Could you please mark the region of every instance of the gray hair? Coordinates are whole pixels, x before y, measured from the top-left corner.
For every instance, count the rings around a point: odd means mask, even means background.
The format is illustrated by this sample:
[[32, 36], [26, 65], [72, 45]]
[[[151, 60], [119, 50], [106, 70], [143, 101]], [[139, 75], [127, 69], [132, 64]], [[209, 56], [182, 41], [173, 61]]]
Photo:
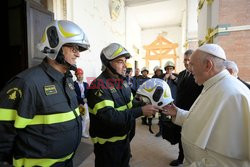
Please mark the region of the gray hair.
[[224, 63], [225, 68], [227, 69], [231, 69], [234, 74], [237, 75], [239, 71], [237, 64], [233, 61], [228, 60], [227, 59]]
[[186, 56], [190, 56], [194, 51], [191, 49], [187, 50], [186, 50], [184, 54]]

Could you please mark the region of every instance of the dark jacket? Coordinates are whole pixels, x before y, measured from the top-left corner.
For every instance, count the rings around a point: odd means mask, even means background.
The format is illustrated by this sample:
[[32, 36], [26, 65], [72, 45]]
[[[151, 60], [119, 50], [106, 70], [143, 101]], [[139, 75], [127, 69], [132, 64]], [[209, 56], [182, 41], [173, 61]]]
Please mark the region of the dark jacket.
[[151, 78], [149, 77], [145, 77], [141, 75], [140, 75], [137, 80], [138, 84], [136, 85], [138, 85], [137, 90], [141, 84], [142, 85], [145, 81], [146, 81]]
[[72, 78], [64, 75], [53, 68], [44, 60], [42, 64], [24, 71], [13, 78], [8, 84], [0, 93], [0, 135], [0, 161], [8, 161], [11, 163], [13, 157], [14, 161], [13, 163], [15, 167], [24, 166], [56, 166], [57, 164], [60, 166], [67, 166], [61, 163], [72, 158], [80, 142], [81, 138], [82, 125], [75, 92], [74, 90]]
[[127, 82], [120, 79], [114, 79], [105, 71], [92, 82], [89, 88], [88, 98], [88, 102], [90, 117], [90, 130], [89, 130], [91, 138], [94, 144], [94, 150], [96, 159], [95, 162], [96, 162], [95, 166], [110, 167], [124, 166], [128, 166], [129, 157], [130, 153], [129, 148], [129, 135], [133, 125], [136, 118], [142, 115], [142, 111], [141, 108], [133, 108], [133, 102], [132, 104], [133, 96], [131, 90]]
[[248, 87], [249, 90], [250, 88], [250, 84], [249, 84], [246, 82], [242, 80], [238, 77], [238, 78], [242, 83]]
[[176, 97], [177, 89], [178, 75], [179, 74], [173, 73], [171, 74], [173, 75], [177, 78], [173, 80], [174, 79], [169, 79], [165, 80], [164, 78], [166, 74], [165, 72], [163, 75], [163, 79], [166, 81], [170, 88], [172, 97], [175, 101]]
[[136, 95], [136, 92], [139, 86], [139, 78], [142, 76], [140, 75], [138, 76], [133, 76], [132, 79], [132, 84], [131, 89], [134, 96]]
[[[193, 103], [199, 95], [201, 93], [203, 86], [199, 86], [195, 83], [193, 75], [185, 70], [181, 72], [180, 72], [178, 76], [176, 91], [175, 105], [180, 108], [182, 109], [189, 110]], [[163, 138], [168, 140], [171, 144], [175, 144], [180, 142], [181, 136], [181, 127], [177, 125], [173, 124], [171, 120], [163, 122], [163, 129], [162, 134], [163, 132]], [[181, 153], [182, 155], [182, 147], [179, 146], [180, 151], [179, 157]]]
[[141, 108], [132, 109], [133, 105], [132, 103], [133, 97], [130, 88], [126, 82], [120, 79], [111, 79], [107, 72], [104, 72], [92, 82], [89, 88], [88, 98], [88, 103], [90, 115], [90, 134], [92, 138], [96, 138], [95, 143], [101, 142], [98, 138], [107, 139], [103, 142], [108, 142], [108, 139], [113, 138], [111, 137], [126, 136], [130, 129], [130, 122], [136, 118], [142, 115]]
[[163, 79], [163, 74], [159, 75], [161, 76], [153, 75], [152, 78], [156, 78]]
[[200, 86], [196, 84], [193, 76], [190, 72], [188, 72], [185, 70], [184, 70], [179, 73], [177, 85], [176, 99], [175, 102], [176, 106], [182, 109], [189, 110], [192, 105], [201, 92], [203, 88], [203, 86]]
[[[78, 81], [74, 81], [74, 83], [75, 91], [77, 95], [77, 99], [78, 103], [84, 105], [84, 98], [82, 98], [81, 93], [81, 91], [78, 83], [76, 82]], [[83, 82], [84, 90], [84, 96], [86, 99], [88, 92], [88, 87], [89, 87], [87, 82]]]

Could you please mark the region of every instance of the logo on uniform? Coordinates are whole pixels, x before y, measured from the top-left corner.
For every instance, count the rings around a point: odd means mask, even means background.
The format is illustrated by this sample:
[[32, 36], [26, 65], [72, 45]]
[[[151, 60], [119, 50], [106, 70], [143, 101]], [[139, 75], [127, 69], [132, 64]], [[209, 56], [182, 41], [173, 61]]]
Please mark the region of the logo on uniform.
[[7, 91], [8, 97], [10, 100], [16, 100], [17, 98], [21, 98], [22, 96], [22, 91], [20, 89], [16, 88], [12, 88]]
[[96, 91], [95, 94], [96, 96], [101, 97], [103, 94], [103, 90], [100, 89]]
[[110, 89], [110, 90], [112, 94], [117, 92], [115, 88], [113, 87], [111, 88]]
[[45, 93], [47, 96], [52, 95], [57, 93], [57, 90], [55, 85], [45, 85], [44, 88]]
[[75, 89], [73, 84], [72, 83], [68, 83], [68, 87], [72, 90], [74, 90]]
[[130, 87], [129, 86], [127, 82], [123, 82], [124, 87], [126, 88]]

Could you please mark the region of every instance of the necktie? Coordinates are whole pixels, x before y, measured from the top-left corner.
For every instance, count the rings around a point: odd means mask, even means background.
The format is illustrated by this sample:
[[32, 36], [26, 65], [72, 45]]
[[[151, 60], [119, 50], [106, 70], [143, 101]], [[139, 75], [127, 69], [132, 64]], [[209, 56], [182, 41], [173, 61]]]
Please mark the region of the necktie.
[[187, 69], [184, 76], [186, 78], [188, 78], [190, 75], [190, 73]]

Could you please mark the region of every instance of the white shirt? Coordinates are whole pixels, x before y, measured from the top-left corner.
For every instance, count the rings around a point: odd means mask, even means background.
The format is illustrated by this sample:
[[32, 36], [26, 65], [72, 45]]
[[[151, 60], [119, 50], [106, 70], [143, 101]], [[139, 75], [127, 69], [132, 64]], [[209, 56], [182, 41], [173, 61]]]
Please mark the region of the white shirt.
[[219, 166], [238, 167], [250, 167], [250, 153], [250, 92], [248, 88], [225, 70], [224, 70], [208, 80], [204, 83], [204, 87], [200, 95], [196, 100], [188, 112], [179, 108], [174, 122], [179, 125], [182, 125], [182, 140], [185, 159], [185, 163], [184, 165], [192, 167], [199, 166]]
[[85, 98], [84, 91], [85, 90], [84, 87], [83, 82], [81, 82], [77, 80], [75, 81], [78, 83], [81, 93], [81, 98]]

